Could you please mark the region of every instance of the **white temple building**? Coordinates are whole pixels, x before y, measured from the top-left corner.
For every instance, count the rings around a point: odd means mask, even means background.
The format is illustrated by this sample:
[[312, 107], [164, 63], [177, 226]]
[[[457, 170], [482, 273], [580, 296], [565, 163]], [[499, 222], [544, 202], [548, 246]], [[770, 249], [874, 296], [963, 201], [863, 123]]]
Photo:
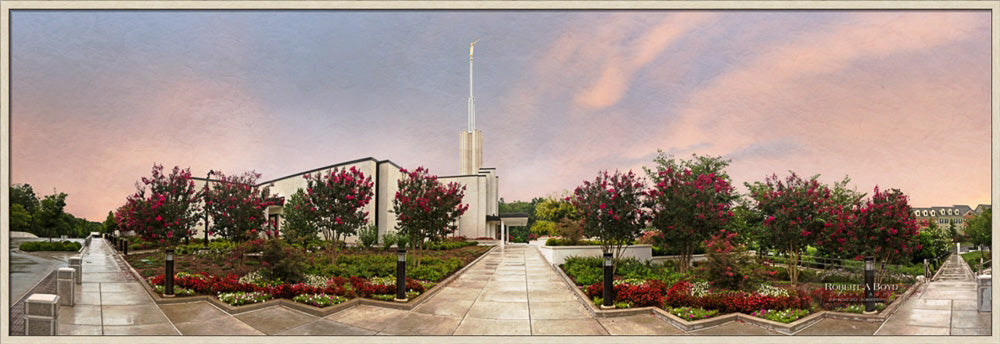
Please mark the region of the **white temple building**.
[[[506, 237], [505, 226], [524, 226], [527, 218], [527, 214], [506, 214], [502, 218], [498, 211], [498, 185], [499, 179], [496, 168], [482, 168], [483, 156], [483, 140], [481, 131], [475, 128], [475, 107], [472, 91], [472, 54], [474, 43], [470, 47], [470, 87], [468, 128], [460, 132], [459, 159], [459, 174], [449, 176], [439, 176], [438, 180], [442, 183], [456, 182], [466, 186], [463, 203], [469, 205], [468, 209], [458, 221], [458, 229], [455, 235], [463, 236], [469, 239], [485, 238], [498, 239]], [[308, 186], [303, 174], [321, 172], [325, 174], [335, 168], [349, 169], [353, 167], [370, 177], [373, 183], [373, 199], [365, 208], [369, 215], [369, 224], [376, 225], [380, 237], [388, 232], [395, 231], [397, 224], [396, 214], [392, 213], [392, 201], [398, 189], [397, 182], [401, 177], [400, 166], [389, 160], [380, 160], [369, 157], [322, 167], [259, 183], [258, 185], [272, 185], [271, 194], [287, 199], [299, 189], [304, 189]], [[277, 223], [279, 229], [283, 228], [283, 206], [273, 206], [267, 209], [267, 217]], [[203, 188], [206, 178], [194, 178], [198, 189]], [[195, 237], [204, 236], [202, 223]], [[356, 236], [347, 238], [348, 243], [357, 240]]]

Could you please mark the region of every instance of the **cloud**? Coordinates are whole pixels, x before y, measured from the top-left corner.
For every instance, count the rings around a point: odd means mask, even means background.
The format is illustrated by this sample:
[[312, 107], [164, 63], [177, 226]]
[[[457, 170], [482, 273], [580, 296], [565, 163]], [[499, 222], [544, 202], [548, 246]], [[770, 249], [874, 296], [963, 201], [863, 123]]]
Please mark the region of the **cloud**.
[[[576, 94], [574, 100], [577, 105], [588, 110], [602, 109], [617, 104], [625, 95], [636, 72], [646, 66], [678, 40], [686, 35], [691, 31], [705, 25], [709, 25], [711, 21], [718, 17], [718, 13], [698, 12], [696, 13], [681, 13], [673, 15], [662, 21], [656, 26], [641, 33], [641, 37], [631, 42], [626, 42], [627, 47], [623, 49], [611, 50], [613, 55], [605, 57], [603, 64], [596, 68], [601, 71], [598, 78], [591, 83], [589, 87]], [[587, 41], [580, 44], [593, 44]]]

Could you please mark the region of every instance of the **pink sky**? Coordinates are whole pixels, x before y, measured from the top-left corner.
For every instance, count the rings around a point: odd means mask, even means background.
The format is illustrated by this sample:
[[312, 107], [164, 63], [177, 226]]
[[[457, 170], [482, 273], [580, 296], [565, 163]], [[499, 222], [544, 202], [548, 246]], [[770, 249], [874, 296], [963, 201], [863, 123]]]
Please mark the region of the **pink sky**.
[[683, 158], [695, 153], [732, 158], [729, 174], [737, 184], [759, 181], [772, 173], [818, 174], [828, 184], [849, 174], [859, 191], [871, 193], [872, 187], [903, 189], [914, 207], [990, 203], [991, 48], [990, 11], [582, 11], [168, 12], [13, 12], [11, 26], [10, 183], [30, 183], [40, 197], [55, 190], [69, 194], [66, 211], [97, 222], [124, 201], [154, 162], [191, 168], [193, 175], [203, 176], [210, 168], [232, 173], [253, 169], [269, 179], [362, 157], [389, 159], [404, 167], [426, 166], [437, 175], [458, 174], [458, 132], [465, 127], [469, 42], [476, 40], [477, 125], [485, 138], [484, 166], [498, 168], [501, 198], [519, 201], [570, 190], [604, 169], [642, 170], [661, 149]]

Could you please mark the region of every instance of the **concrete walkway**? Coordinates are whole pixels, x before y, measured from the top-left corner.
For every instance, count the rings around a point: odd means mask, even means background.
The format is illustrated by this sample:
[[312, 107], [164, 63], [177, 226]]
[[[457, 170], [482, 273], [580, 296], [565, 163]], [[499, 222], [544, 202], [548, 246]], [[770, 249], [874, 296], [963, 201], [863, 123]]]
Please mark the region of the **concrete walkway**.
[[[322, 318], [281, 306], [272, 307], [231, 315], [208, 302], [200, 301], [186, 303], [157, 305], [127, 271], [126, 265], [103, 239], [95, 239], [83, 255], [83, 283], [76, 292], [76, 306], [60, 308], [59, 335], [408, 335], [765, 335], [781, 335], [747, 323], [736, 322], [687, 333], [650, 314], [611, 318], [594, 318], [573, 294], [572, 286], [566, 284], [533, 246], [513, 245], [493, 250], [424, 303], [410, 311], [360, 305]], [[975, 281], [971, 282], [971, 272], [960, 274], [961, 260], [946, 264], [940, 281], [931, 282], [880, 328], [878, 324], [826, 319], [796, 334], [811, 335], [989, 334], [990, 313], [975, 313]]]
[[176, 335], [181, 334], [129, 272], [127, 266], [103, 238], [95, 238], [88, 249], [84, 251], [82, 263], [82, 284], [77, 285], [74, 307], [60, 306], [58, 335]]
[[991, 335], [991, 312], [977, 312], [976, 283], [972, 271], [959, 255], [952, 253], [936, 277], [919, 290], [894, 314], [889, 318], [875, 334], [880, 335]]

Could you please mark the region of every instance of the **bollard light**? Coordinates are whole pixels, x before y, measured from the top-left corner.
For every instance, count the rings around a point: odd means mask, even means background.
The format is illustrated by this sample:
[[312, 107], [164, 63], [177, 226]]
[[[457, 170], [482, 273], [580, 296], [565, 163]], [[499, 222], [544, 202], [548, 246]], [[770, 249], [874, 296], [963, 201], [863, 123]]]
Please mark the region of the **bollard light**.
[[613, 276], [613, 258], [612, 253], [603, 253], [603, 270], [604, 274], [603, 279], [603, 302], [600, 308], [614, 308], [614, 299]]
[[170, 297], [174, 296], [173, 288], [174, 276], [174, 265], [173, 267], [174, 259], [174, 249], [166, 249], [165, 256], [165, 276], [164, 297]]
[[128, 254], [128, 249], [129, 243], [127, 239], [123, 239], [122, 247], [122, 251], [123, 255], [127, 256]]
[[397, 249], [397, 258], [396, 281], [397, 290], [396, 295], [395, 301], [400, 302], [407, 302], [405, 277], [406, 257], [406, 249]]
[[875, 301], [874, 268], [874, 259], [871, 255], [864, 257], [864, 271], [865, 285], [864, 294], [865, 314], [871, 314], [875, 313]]

